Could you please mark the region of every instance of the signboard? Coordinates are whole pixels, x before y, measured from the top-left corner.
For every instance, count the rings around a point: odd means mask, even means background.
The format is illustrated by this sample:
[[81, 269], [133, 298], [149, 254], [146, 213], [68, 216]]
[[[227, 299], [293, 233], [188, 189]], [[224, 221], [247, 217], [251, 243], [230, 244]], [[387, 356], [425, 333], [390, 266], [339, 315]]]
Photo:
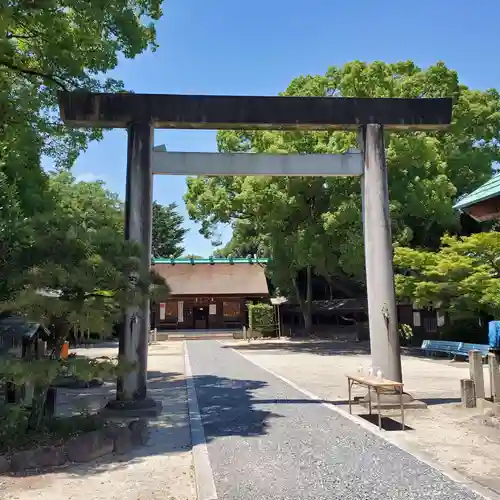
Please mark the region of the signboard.
[[195, 298], [195, 302], [198, 303], [203, 304], [213, 302], [214, 298], [209, 296], [200, 296]]
[[183, 301], [179, 301], [178, 304], [178, 321], [179, 323], [184, 322], [184, 316]]
[[209, 307], [209, 315], [216, 315], [217, 313], [217, 305], [215, 304], [210, 304]]
[[445, 316], [443, 312], [439, 311], [437, 311], [437, 326], [439, 327], [443, 327], [445, 323]]
[[413, 326], [418, 327], [422, 326], [421, 325], [421, 315], [419, 311], [414, 311], [413, 314]]
[[159, 306], [159, 314], [160, 320], [165, 320], [166, 312], [166, 303], [160, 303]]

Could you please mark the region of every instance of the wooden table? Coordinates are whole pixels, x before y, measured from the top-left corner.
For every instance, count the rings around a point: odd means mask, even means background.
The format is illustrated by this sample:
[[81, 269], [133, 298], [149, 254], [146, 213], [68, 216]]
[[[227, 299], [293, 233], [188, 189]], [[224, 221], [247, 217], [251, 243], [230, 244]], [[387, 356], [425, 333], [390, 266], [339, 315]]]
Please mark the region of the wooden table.
[[371, 389], [375, 391], [377, 399], [379, 429], [382, 429], [380, 398], [380, 393], [395, 392], [400, 394], [401, 427], [404, 431], [404, 414], [403, 391], [403, 383], [385, 379], [381, 379], [371, 376], [372, 377], [358, 375], [356, 376], [347, 375], [349, 400], [349, 413], [352, 414], [352, 389], [353, 385], [365, 386], [368, 390], [368, 400], [369, 414], [372, 415], [372, 406], [370, 390]]

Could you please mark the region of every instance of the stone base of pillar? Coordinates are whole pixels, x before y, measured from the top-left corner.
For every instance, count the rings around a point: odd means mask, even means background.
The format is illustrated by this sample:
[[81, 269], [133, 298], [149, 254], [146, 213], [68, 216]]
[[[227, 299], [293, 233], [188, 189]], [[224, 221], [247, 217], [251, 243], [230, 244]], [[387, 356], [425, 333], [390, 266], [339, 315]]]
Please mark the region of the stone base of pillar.
[[[400, 394], [397, 392], [384, 392], [379, 394], [380, 408], [382, 410], [400, 409], [401, 405]], [[409, 393], [403, 393], [403, 409], [427, 409], [427, 404], [423, 401], [414, 399]], [[371, 401], [371, 409], [378, 412], [379, 406], [375, 391], [369, 391], [367, 395], [358, 399], [358, 404], [368, 409]]]
[[126, 419], [131, 418], [141, 418], [148, 417], [153, 418], [159, 416], [162, 410], [162, 403], [149, 398], [141, 400], [132, 400], [128, 401], [114, 400], [109, 401], [100, 413], [103, 417], [116, 418], [122, 418]]

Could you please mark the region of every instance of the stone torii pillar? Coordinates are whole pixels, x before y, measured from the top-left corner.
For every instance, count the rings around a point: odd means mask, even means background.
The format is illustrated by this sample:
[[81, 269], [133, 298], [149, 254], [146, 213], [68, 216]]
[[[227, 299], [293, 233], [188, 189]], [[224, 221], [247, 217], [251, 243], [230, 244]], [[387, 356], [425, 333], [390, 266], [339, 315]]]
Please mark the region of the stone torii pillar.
[[360, 133], [364, 156], [364, 171], [362, 180], [364, 245], [365, 249], [365, 263], [371, 350], [373, 369], [381, 371], [384, 378], [401, 382], [402, 375], [397, 310], [394, 283], [392, 237], [389, 209], [388, 176], [384, 146], [383, 127], [378, 124], [369, 124], [361, 128]]
[[[387, 221], [388, 207], [387, 186], [382, 136], [384, 130], [434, 130], [446, 128], [451, 122], [452, 100], [447, 98], [432, 99], [228, 96], [134, 94], [130, 93], [99, 94], [76, 91], [59, 93], [60, 118], [68, 125], [74, 127], [127, 128], [129, 136], [127, 167], [126, 238], [140, 243], [142, 247], [142, 271], [149, 270], [151, 259], [151, 204], [153, 128], [177, 129], [320, 130], [357, 130], [362, 127], [365, 159], [364, 193], [365, 245], [370, 331], [373, 362], [380, 367], [385, 376], [401, 380], [399, 346], [390, 243], [390, 229]], [[146, 381], [147, 359], [147, 341], [149, 330], [149, 301], [144, 301], [137, 310], [127, 310], [120, 342], [119, 357], [137, 363], [134, 372], [118, 381], [117, 401], [110, 406], [154, 411], [155, 402], [148, 398]], [[315, 171], [304, 167], [304, 171], [293, 170], [295, 175], [310, 175]], [[205, 170], [198, 165], [198, 174], [211, 174], [210, 169]], [[269, 160], [278, 169], [282, 168], [273, 160]], [[344, 175], [360, 175], [353, 171]]]
[[[142, 256], [140, 270], [140, 274], [145, 275], [149, 274], [152, 251], [152, 185], [153, 181], [152, 164], [154, 129], [150, 122], [131, 122], [128, 127], [127, 173], [126, 179], [125, 218], [125, 239], [138, 242], [142, 248]], [[125, 311], [123, 329], [121, 333], [122, 337], [119, 346], [119, 357], [138, 364], [139, 369], [118, 380], [116, 404], [119, 406], [134, 401], [134, 406], [144, 409], [157, 407], [157, 403], [147, 397], [147, 367], [148, 345], [150, 326], [150, 301], [146, 299], [136, 308], [130, 308]], [[113, 402], [108, 406], [113, 407]]]

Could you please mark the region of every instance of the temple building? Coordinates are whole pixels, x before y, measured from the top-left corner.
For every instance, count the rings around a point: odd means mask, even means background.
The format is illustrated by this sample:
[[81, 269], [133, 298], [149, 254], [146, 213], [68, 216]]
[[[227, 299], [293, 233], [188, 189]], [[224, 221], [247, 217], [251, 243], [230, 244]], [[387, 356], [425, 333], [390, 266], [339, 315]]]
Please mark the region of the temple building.
[[170, 295], [163, 300], [161, 298], [152, 304], [151, 319], [152, 328], [156, 328], [160, 331], [169, 330], [212, 330], [241, 329], [247, 322], [247, 302], [269, 301], [269, 293], [265, 270], [268, 259], [245, 258], [211, 258], [205, 259], [181, 258], [179, 259], [153, 259], [153, 269], [166, 281], [170, 288]]
[[455, 204], [454, 208], [465, 212], [478, 222], [482, 222], [500, 219], [500, 174], [497, 174], [476, 190], [462, 198]]

